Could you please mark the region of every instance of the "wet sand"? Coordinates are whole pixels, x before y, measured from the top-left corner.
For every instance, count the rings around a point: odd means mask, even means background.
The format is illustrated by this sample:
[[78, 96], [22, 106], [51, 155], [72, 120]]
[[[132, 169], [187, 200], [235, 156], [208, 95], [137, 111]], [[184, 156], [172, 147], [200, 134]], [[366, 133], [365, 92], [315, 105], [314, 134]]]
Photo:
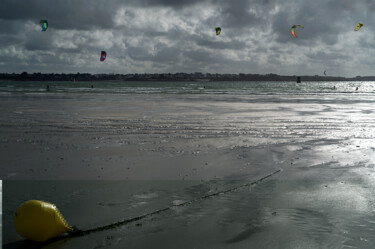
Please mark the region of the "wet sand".
[[[28, 248], [29, 244], [19, 244], [20, 239], [12, 227], [12, 214], [18, 205], [27, 199], [40, 199], [56, 203], [69, 224], [85, 230], [173, 206], [167, 210], [125, 225], [80, 237], [64, 239], [48, 244], [46, 248], [155, 248], [225, 248], [373, 248], [375, 244], [373, 237], [375, 220], [374, 117], [375, 96], [367, 95], [359, 97], [351, 94], [329, 95], [273, 95], [165, 94], [140, 95], [92, 94], [52, 94], [15, 94], [0, 97], [0, 154], [1, 175], [3, 181], [3, 242], [6, 248]], [[279, 173], [257, 184], [182, 206], [173, 205], [255, 181], [280, 169]]]

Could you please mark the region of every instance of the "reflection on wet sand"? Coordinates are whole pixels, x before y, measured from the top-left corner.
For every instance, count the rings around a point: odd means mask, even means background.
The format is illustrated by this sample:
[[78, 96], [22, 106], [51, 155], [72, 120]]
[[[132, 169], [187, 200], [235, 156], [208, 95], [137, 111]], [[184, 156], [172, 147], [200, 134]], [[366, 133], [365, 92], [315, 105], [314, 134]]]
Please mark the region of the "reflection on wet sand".
[[[355, 99], [349, 94], [296, 96], [292, 95], [186, 95], [182, 94], [158, 95], [130, 95], [124, 96], [112, 94], [79, 96], [58, 94], [46, 96], [0, 96], [0, 123], [3, 131], [0, 135], [0, 165], [10, 165], [0, 169], [4, 180], [3, 242], [9, 248], [27, 248], [12, 227], [13, 212], [21, 202], [31, 199], [39, 199], [55, 203], [69, 222], [83, 230], [97, 227], [149, 213], [168, 207], [173, 207], [163, 212], [145, 217], [135, 222], [79, 237], [67, 238], [49, 243], [47, 248], [151, 248], [155, 245], [166, 248], [245, 248], [372, 248], [375, 217], [374, 194], [375, 158], [373, 142], [375, 127], [372, 116], [375, 97], [368, 95]], [[259, 179], [280, 168], [282, 172], [254, 186], [249, 186], [229, 192], [224, 191]], [[188, 201], [215, 193], [222, 193], [190, 205], [179, 205]]]

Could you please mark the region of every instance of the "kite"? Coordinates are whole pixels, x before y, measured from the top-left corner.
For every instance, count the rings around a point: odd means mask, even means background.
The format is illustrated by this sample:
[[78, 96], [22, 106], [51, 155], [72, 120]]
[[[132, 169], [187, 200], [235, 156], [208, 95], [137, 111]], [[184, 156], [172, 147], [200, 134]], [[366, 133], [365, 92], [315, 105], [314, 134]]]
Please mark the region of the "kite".
[[101, 51], [101, 54], [100, 61], [104, 61], [106, 59], [106, 55], [107, 55], [105, 51]]
[[219, 27], [215, 27], [216, 35], [219, 35], [221, 32], [221, 28]]
[[298, 26], [302, 28], [305, 28], [301, 25], [293, 25], [291, 28], [291, 34], [295, 37], [296, 37], [295, 32], [295, 28]]
[[42, 26], [42, 31], [46, 31], [48, 27], [48, 21], [46, 20], [41, 20], [40, 23]]
[[354, 31], [358, 31], [363, 25], [362, 23], [358, 23], [354, 30]]

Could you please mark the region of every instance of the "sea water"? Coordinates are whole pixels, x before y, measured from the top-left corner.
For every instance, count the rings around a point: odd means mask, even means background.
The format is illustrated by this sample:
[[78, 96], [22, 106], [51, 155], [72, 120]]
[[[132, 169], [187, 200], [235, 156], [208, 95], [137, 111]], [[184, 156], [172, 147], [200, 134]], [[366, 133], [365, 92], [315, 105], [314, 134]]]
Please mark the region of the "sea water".
[[0, 94], [15, 92], [28, 93], [42, 93], [47, 92], [47, 84], [49, 88], [48, 92], [61, 93], [125, 93], [148, 93], [146, 94], [157, 93], [203, 94], [300, 94], [316, 94], [323, 93], [327, 94], [350, 93], [366, 93], [370, 94], [375, 93], [375, 82], [366, 81], [366, 82], [353, 81], [343, 82], [322, 81], [316, 82], [307, 82], [298, 83], [294, 82], [272, 81], [216, 81], [212, 82], [198, 81], [102, 81], [93, 82], [91, 81], [73, 82], [56, 81], [50, 82], [46, 81], [42, 82], [34, 81], [2, 81], [0, 84]]

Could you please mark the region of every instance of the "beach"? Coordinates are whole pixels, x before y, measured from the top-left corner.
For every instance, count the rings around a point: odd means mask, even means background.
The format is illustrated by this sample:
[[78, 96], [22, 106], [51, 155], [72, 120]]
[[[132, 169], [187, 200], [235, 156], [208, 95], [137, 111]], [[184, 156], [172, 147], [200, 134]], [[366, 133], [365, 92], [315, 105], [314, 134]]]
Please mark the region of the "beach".
[[[373, 237], [375, 218], [375, 163], [374, 126], [375, 96], [371, 84], [361, 86], [359, 92], [345, 90], [332, 92], [333, 83], [310, 92], [308, 83], [302, 83], [296, 91], [270, 92], [251, 89], [229, 91], [216, 88], [211, 91], [209, 83], [205, 82], [193, 89], [185, 90], [120, 92], [104, 90], [58, 91], [58, 87], [51, 86], [52, 92], [34, 91], [3, 91], [0, 95], [0, 166], [0, 174], [3, 181], [3, 248], [29, 248], [30, 244], [23, 242], [12, 226], [13, 212], [23, 202], [30, 199], [38, 199], [55, 203], [69, 224], [85, 230], [148, 214], [137, 221], [77, 237], [68, 237], [43, 245], [43, 248], [254, 248], [373, 248], [375, 244]], [[208, 90], [201, 90], [204, 83]]]

